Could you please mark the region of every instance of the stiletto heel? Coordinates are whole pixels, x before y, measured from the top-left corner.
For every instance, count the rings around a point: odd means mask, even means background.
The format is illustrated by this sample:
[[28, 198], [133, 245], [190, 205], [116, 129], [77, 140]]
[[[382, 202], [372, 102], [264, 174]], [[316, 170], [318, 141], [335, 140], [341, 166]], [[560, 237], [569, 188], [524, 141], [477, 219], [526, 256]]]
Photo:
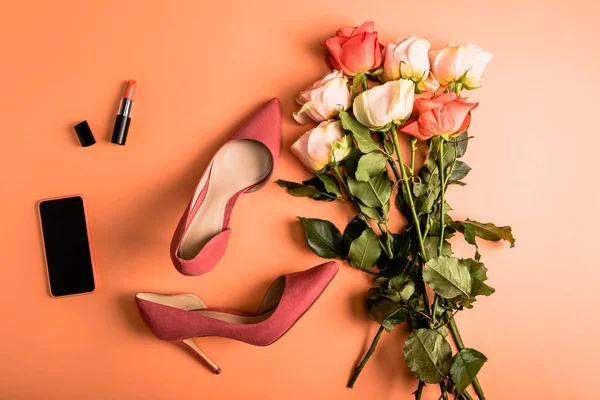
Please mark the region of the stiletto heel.
[[304, 271], [284, 275], [275, 281], [268, 290], [257, 313], [250, 314], [208, 307], [197, 297], [191, 294], [168, 295], [153, 293], [138, 293], [135, 298], [140, 314], [154, 335], [160, 339], [172, 342], [184, 347], [217, 374], [222, 370], [202, 352], [191, 338], [197, 337], [218, 336], [236, 340], [259, 346], [268, 346], [283, 336], [315, 302], [325, 289], [338, 271], [337, 262], [328, 262]]
[[273, 99], [252, 116], [229, 138], [215, 155], [201, 178], [194, 194], [180, 220], [173, 237], [170, 250], [172, 262], [178, 271], [185, 275], [201, 275], [211, 270], [221, 258], [225, 251], [231, 231], [229, 222], [232, 210], [240, 195], [258, 190], [266, 184], [277, 161], [281, 139], [280, 107], [278, 99]]
[[194, 341], [195, 340], [191, 339], [187, 339], [180, 341], [173, 342], [183, 348], [197, 358], [217, 375], [221, 373], [221, 368], [215, 363], [203, 352], [201, 350]]

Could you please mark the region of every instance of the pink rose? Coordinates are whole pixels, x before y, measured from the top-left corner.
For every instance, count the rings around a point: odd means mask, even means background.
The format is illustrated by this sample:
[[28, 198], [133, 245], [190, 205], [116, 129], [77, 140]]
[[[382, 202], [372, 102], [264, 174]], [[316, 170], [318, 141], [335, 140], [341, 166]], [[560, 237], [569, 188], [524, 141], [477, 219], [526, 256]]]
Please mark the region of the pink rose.
[[300, 111], [294, 114], [294, 119], [301, 124], [305, 124], [311, 121], [320, 122], [330, 119], [339, 114], [339, 110], [346, 110], [350, 107], [351, 101], [351, 96], [350, 91], [347, 85], [347, 78], [343, 76], [342, 71], [334, 71], [301, 92], [296, 100], [302, 107]]
[[468, 128], [471, 119], [469, 112], [478, 106], [478, 103], [468, 103], [465, 99], [459, 98], [456, 93], [449, 93], [436, 96], [430, 99], [424, 98], [417, 99], [414, 104], [412, 116], [416, 117], [400, 128], [401, 131], [422, 140], [427, 140], [432, 137], [441, 135], [448, 136], [460, 134]]
[[314, 171], [318, 171], [335, 161], [339, 162], [348, 156], [352, 148], [352, 143], [349, 136], [348, 137], [340, 121], [329, 120], [323, 122], [313, 129], [307, 132], [294, 143], [291, 148], [292, 153], [308, 168]]
[[464, 81], [460, 82], [468, 89], [472, 89], [480, 87], [485, 78], [484, 73], [485, 68], [489, 62], [493, 57], [492, 53], [485, 52], [478, 46], [472, 44], [462, 45], [450, 45], [443, 49], [430, 52], [430, 62], [432, 71], [439, 82], [442, 86], [448, 86], [451, 82]]
[[426, 79], [429, 74], [430, 63], [428, 54], [431, 46], [430, 42], [426, 39], [415, 37], [408, 39], [398, 39], [386, 46], [383, 53], [384, 58], [383, 69], [380, 79], [384, 82], [401, 79], [409, 79], [415, 82]]
[[323, 42], [323, 47], [324, 45], [331, 55], [327, 58], [334, 69], [343, 70], [346, 75], [351, 76], [378, 68], [381, 64], [382, 59], [381, 50], [382, 46], [379, 44], [377, 34], [374, 30], [374, 25], [373, 21], [363, 23], [360, 27], [350, 27], [342, 28], [337, 31], [335, 36]]

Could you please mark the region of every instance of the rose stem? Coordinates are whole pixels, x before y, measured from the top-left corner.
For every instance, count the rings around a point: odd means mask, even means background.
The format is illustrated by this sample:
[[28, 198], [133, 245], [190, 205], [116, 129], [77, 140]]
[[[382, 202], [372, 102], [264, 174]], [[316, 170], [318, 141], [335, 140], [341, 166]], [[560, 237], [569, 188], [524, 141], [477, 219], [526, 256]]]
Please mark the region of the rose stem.
[[415, 400], [421, 400], [423, 388], [425, 385], [426, 384], [422, 381], [419, 381], [418, 387], [416, 392], [415, 393]]
[[[452, 317], [449, 322], [449, 327], [458, 349], [460, 351], [465, 348], [464, 343], [461, 336], [455, 321], [454, 317]], [[480, 400], [484, 400], [486, 399], [482, 388], [478, 378], [476, 376], [473, 380], [472, 384]], [[464, 393], [466, 394], [466, 390]]]
[[356, 368], [347, 386], [352, 389], [361, 372], [373, 353], [380, 339], [382, 332], [383, 334], [384, 327], [380, 326], [374, 338], [370, 347], [365, 356], [360, 363]]
[[442, 382], [438, 385], [440, 386], [441, 394], [441, 395], [444, 400], [448, 400], [448, 398], [447, 394], [446, 389], [443, 382]]
[[404, 165], [398, 142], [397, 133], [395, 125], [392, 125], [391, 131], [394, 145], [397, 156], [402, 176], [402, 180], [404, 184], [404, 188], [406, 196], [408, 200], [416, 230], [421, 254], [421, 257], [424, 259], [426, 255], [420, 227], [420, 221], [418, 218], [410, 189], [409, 184]]
[[[440, 198], [440, 238], [438, 248], [438, 256], [441, 256], [443, 247], [444, 239], [445, 222], [444, 215], [445, 191], [446, 181], [445, 176], [444, 153], [444, 146], [445, 142], [443, 138], [440, 137], [440, 146], [438, 158], [439, 166], [439, 171], [441, 187]], [[434, 325], [436, 322], [437, 311], [439, 300], [439, 296], [436, 292], [434, 299], [432, 310]]]
[[[416, 230], [422, 260], [425, 260], [426, 256], [423, 239], [421, 232], [420, 221], [417, 215], [405, 168], [402, 157], [402, 154], [400, 150], [397, 135], [396, 126], [392, 124], [391, 130], [394, 147], [398, 158], [399, 167], [401, 171], [404, 190], [409, 203], [409, 205]], [[429, 302], [424, 282], [423, 283], [423, 295], [424, 307], [428, 315], [430, 314]]]
[[411, 155], [411, 180], [414, 186], [415, 168], [415, 161], [416, 145], [417, 139], [413, 137], [410, 139]]
[[465, 391], [467, 390], [463, 391], [463, 393], [461, 393], [462, 396], [468, 400], [473, 400], [473, 399], [467, 391]]

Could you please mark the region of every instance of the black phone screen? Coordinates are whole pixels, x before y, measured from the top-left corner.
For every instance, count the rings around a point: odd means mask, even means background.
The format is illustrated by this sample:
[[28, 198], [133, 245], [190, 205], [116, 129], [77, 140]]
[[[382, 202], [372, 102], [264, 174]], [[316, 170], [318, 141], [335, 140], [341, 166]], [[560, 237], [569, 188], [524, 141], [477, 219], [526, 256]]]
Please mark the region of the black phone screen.
[[92, 261], [83, 201], [81, 197], [76, 196], [65, 198], [41, 201], [39, 207], [48, 271], [51, 292], [53, 296], [62, 296], [83, 293], [92, 292], [95, 286]]

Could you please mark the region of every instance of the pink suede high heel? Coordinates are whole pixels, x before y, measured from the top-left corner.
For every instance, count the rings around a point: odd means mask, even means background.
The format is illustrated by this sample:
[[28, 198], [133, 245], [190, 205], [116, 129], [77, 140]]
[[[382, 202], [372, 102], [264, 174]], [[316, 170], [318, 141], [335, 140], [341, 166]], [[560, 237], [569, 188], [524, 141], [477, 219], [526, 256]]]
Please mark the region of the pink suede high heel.
[[253, 115], [229, 138], [215, 155], [201, 178], [196, 190], [180, 220], [173, 237], [170, 250], [172, 262], [178, 271], [185, 275], [201, 275], [211, 270], [221, 258], [225, 251], [231, 231], [229, 221], [234, 204], [241, 194], [257, 190], [267, 182], [275, 166], [279, 153], [281, 138], [280, 104], [277, 98], [271, 100]]
[[154, 335], [160, 339], [173, 342], [186, 348], [215, 373], [220, 373], [221, 369], [201, 351], [192, 339], [196, 337], [217, 336], [233, 339], [259, 346], [266, 346], [276, 341], [288, 331], [299, 318], [303, 315], [322, 293], [338, 271], [337, 262], [328, 262], [307, 270], [285, 275], [276, 280], [268, 290], [258, 311], [255, 315], [208, 308], [197, 296], [190, 294], [167, 295], [152, 293], [138, 293], [135, 298], [140, 314]]

